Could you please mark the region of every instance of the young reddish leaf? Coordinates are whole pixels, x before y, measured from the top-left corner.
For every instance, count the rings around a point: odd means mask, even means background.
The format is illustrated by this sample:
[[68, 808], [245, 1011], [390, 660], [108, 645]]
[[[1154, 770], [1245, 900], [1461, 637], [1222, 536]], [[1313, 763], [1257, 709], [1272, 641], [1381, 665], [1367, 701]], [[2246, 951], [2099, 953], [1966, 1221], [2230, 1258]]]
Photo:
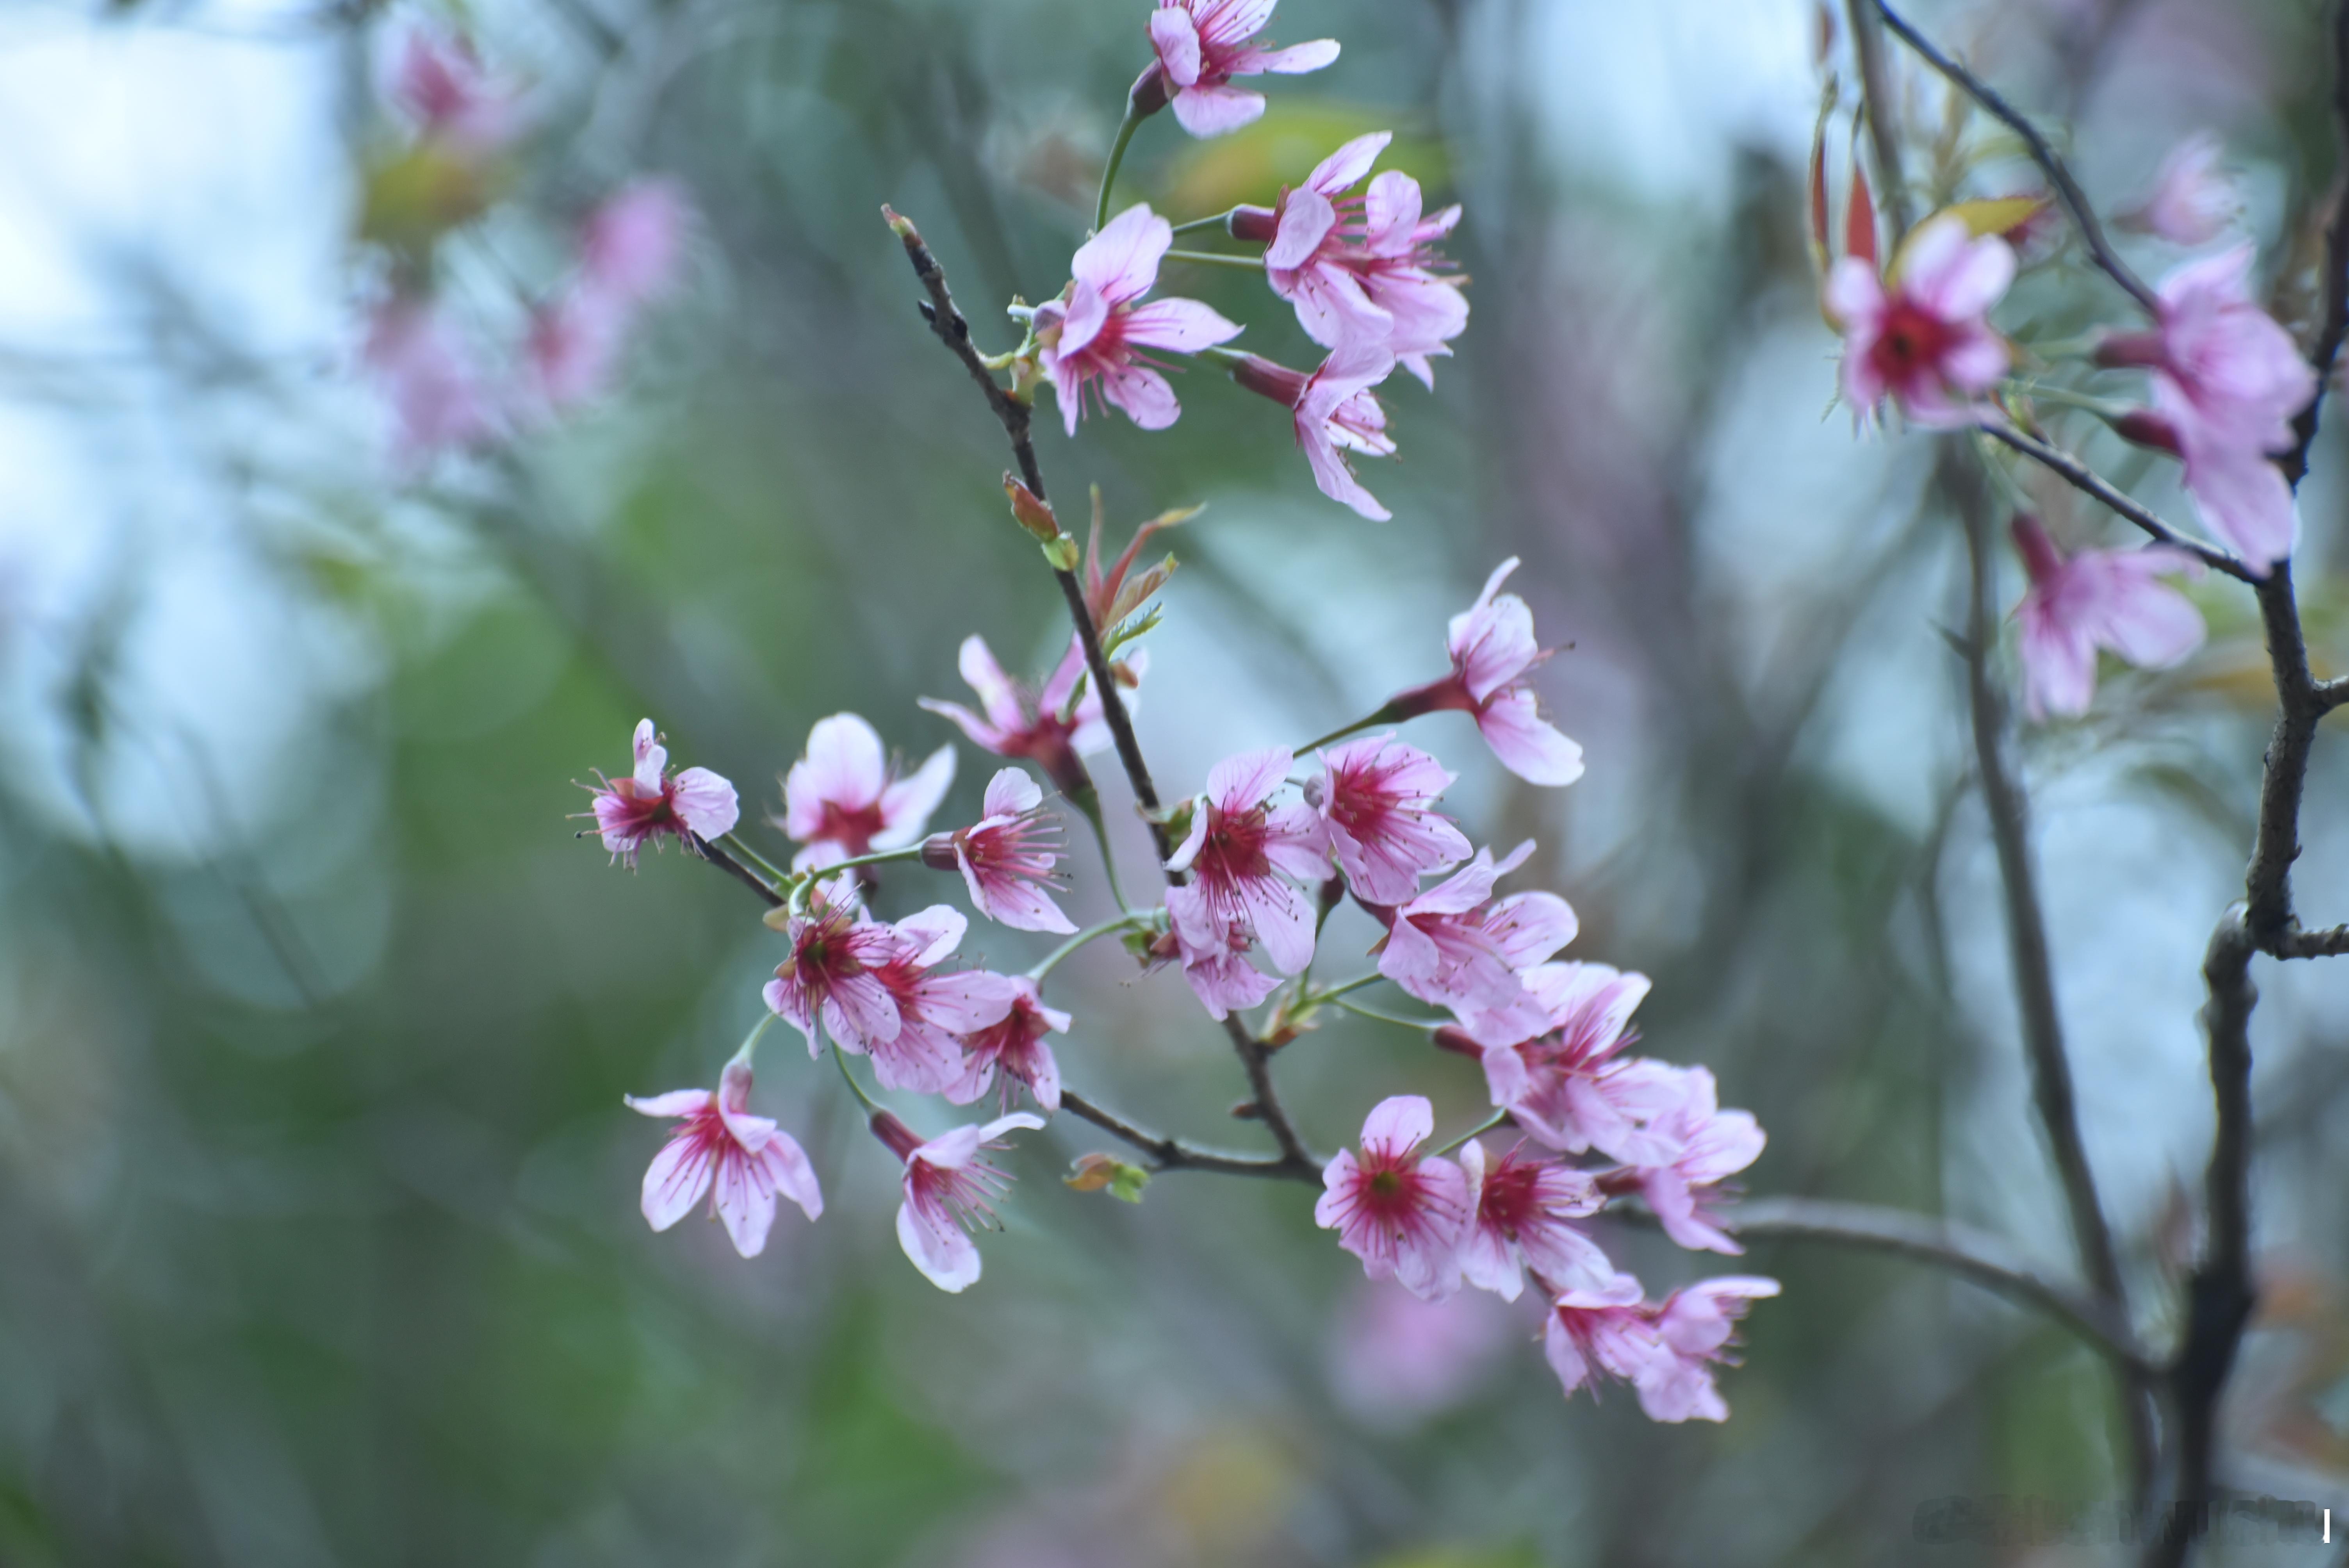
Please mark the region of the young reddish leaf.
[[1878, 260], [1877, 224], [1871, 196], [1864, 170], [1855, 159], [1846, 219], [1846, 253], [1874, 264]]

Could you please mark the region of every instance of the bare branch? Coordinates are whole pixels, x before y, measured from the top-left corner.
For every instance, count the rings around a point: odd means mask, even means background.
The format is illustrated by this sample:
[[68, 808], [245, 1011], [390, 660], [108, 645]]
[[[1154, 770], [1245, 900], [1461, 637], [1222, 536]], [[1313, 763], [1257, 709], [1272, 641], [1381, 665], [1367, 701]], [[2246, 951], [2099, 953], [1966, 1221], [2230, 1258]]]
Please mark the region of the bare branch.
[[2323, 402], [2345, 336], [2349, 336], [2349, 7], [2336, 7], [2333, 29], [2334, 79], [2333, 88], [2333, 108], [2341, 144], [2335, 176], [2335, 207], [2325, 234], [2323, 288], [2323, 308], [2318, 336], [2310, 352], [2310, 360], [2318, 374], [2308, 405], [2293, 418], [2294, 444], [2278, 461], [2288, 481], [2296, 488], [2306, 471], [2309, 453], [2318, 429]]
[[2080, 188], [2049, 142], [2034, 125], [1963, 66], [1943, 53], [1882, 0], [1875, 5], [1885, 24], [1938, 71], [2023, 140], [2033, 159], [2047, 177], [2086, 245], [2095, 264], [2135, 299], [2150, 315], [2158, 315], [2158, 299], [2115, 252]]
[[1982, 426], [1985, 434], [2038, 462], [2164, 544], [2186, 552], [2212, 569], [2248, 583], [2258, 583], [2261, 579], [2239, 558], [2181, 534], [2161, 518], [2121, 491], [2070, 454], [2013, 426], [2001, 423]]
[[1889, 220], [1890, 248], [1896, 248], [1913, 219], [1906, 186], [1880, 23], [1870, 0], [1846, 0], [1862, 81], [1863, 105], [1869, 130], [1880, 203]]
[[1235, 1155], [1203, 1149], [1146, 1131], [1065, 1088], [1061, 1094], [1062, 1109], [1117, 1137], [1150, 1157], [1154, 1171], [1201, 1170], [1236, 1175], [1292, 1180], [1318, 1185], [1321, 1179], [1319, 1168], [1308, 1161]]
[[2349, 923], [2314, 932], [2304, 931], [2295, 926], [2281, 934], [2265, 951], [2281, 959], [2311, 958], [2349, 954]]
[[709, 841], [688, 830], [692, 848], [702, 857], [724, 870], [749, 887], [771, 907], [782, 907], [786, 901], [778, 892], [755, 872]]

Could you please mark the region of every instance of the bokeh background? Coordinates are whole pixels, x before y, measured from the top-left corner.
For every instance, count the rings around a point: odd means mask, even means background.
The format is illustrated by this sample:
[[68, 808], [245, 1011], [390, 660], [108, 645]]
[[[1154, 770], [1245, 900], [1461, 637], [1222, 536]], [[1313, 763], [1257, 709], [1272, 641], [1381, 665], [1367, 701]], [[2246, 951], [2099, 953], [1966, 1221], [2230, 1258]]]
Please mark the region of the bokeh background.
[[[459, 12], [346, 0], [19, 0], [0, 20], [0, 1564], [923, 1564], [1076, 1568], [2094, 1562], [2095, 1552], [1912, 1542], [1917, 1505], [1950, 1495], [2116, 1496], [2109, 1394], [2099, 1365], [2062, 1332], [1913, 1265], [1786, 1243], [1753, 1252], [1786, 1291], [1753, 1315], [1726, 1427], [1651, 1427], [1625, 1390], [1562, 1401], [1525, 1311], [1373, 1292], [1310, 1218], [1309, 1190], [1174, 1174], [1130, 1207], [1057, 1181], [1101, 1137], [1067, 1119], [1010, 1157], [1019, 1181], [979, 1287], [950, 1299], [913, 1273], [891, 1234], [895, 1171], [829, 1070], [771, 1034], [758, 1101], [807, 1142], [831, 1204], [746, 1264], [709, 1224], [648, 1234], [636, 1185], [662, 1133], [620, 1098], [709, 1080], [753, 1019], [775, 945], [740, 886], [672, 853], [625, 874], [569, 820], [645, 714], [764, 811], [814, 718], [854, 708], [912, 757], [954, 738], [915, 697], [961, 697], [954, 650], [970, 631], [1034, 670], [1066, 639], [1053, 587], [1002, 511], [1000, 433], [923, 327], [881, 201], [920, 222], [990, 347], [1002, 300], [1057, 290], [1143, 43], [1142, 0], [489, 0]], [[1506, 554], [1558, 655], [1541, 678], [1590, 771], [1562, 793], [1516, 785], [1454, 716], [1426, 721], [1479, 841], [1540, 841], [1526, 882], [1563, 891], [1584, 922], [1575, 953], [1649, 971], [1648, 1049], [1710, 1068], [1771, 1134], [1750, 1190], [1895, 1202], [1993, 1226], [2057, 1270], [2070, 1253], [2028, 1099], [1961, 699], [1961, 548], [1920, 440], [1854, 439], [1801, 237], [1801, 179], [1822, 83], [1809, 0], [1284, 0], [1276, 36], [1343, 39], [1336, 67], [1274, 86], [1261, 125], [1213, 145], [1146, 126], [1123, 188], [1179, 219], [1269, 196], [1349, 134], [1391, 126], [1396, 163], [1457, 201], [1474, 319], [1430, 394], [1397, 382], [1402, 460], [1364, 469], [1396, 520], [1368, 525], [1318, 496], [1277, 410], [1199, 370], [1168, 434], [1101, 418], [1040, 452], [1064, 506], [1099, 484], [1113, 526], [1195, 502], [1138, 724], [1164, 786], [1189, 791], [1219, 755], [1316, 735], [1443, 667], [1443, 622]], [[2030, 734], [2024, 752], [2089, 1140], [2156, 1337], [2168, 1330], [2209, 1119], [2195, 1019], [2199, 948], [2240, 873], [2268, 699], [2247, 598], [2203, 587], [2213, 642], [2179, 671], [2109, 678], [2091, 721]], [[528, 96], [532, 122], [485, 214], [439, 247], [436, 286], [460, 319], [492, 333], [562, 270], [566, 224], [631, 174], [676, 176], [699, 209], [687, 273], [596, 407], [471, 458], [403, 464], [357, 351], [383, 263], [356, 239], [403, 132], [380, 83], [405, 27], [457, 26]], [[1918, 15], [2072, 135], [2090, 192], [2131, 200], [2177, 135], [2209, 126], [2243, 172], [2251, 232], [2291, 256], [2335, 171], [2316, 7], [2305, 0], [1920, 0]], [[2349, 1036], [2339, 973], [2261, 973], [2260, 1244], [2271, 1289], [2229, 1410], [2230, 1480], [2349, 1509], [2349, 1145], [2337, 1136]], [[1066, 966], [1068, 1079], [1158, 1127], [1239, 1146], [1237, 1068], [1178, 980], [1093, 951]], [[1482, 1083], [1416, 1035], [1355, 1020], [1303, 1037], [1278, 1063], [1310, 1140], [1333, 1149], [1380, 1097], [1426, 1092], [1448, 1123], [1481, 1114]], [[2349, 767], [2320, 744], [2299, 888], [2312, 923], [2349, 915]], [[2305, 591], [2323, 661], [2338, 669], [2343, 448], [2328, 433], [2305, 497]], [[1248, 323], [1247, 346], [1304, 363], [1288, 313], [1245, 275], [1169, 268], [1168, 284]], [[1607, 1241], [1659, 1291], [1703, 1265], [1637, 1231]], [[1129, 887], [1148, 882], [1147, 843], [1105, 777]], [[898, 913], [960, 890], [893, 872], [878, 901]], [[966, 748], [947, 819], [972, 810], [991, 762]], [[990, 928], [972, 946], [1004, 965], [1041, 949]], [[1324, 968], [1340, 974], [1366, 926], [1337, 924]]]

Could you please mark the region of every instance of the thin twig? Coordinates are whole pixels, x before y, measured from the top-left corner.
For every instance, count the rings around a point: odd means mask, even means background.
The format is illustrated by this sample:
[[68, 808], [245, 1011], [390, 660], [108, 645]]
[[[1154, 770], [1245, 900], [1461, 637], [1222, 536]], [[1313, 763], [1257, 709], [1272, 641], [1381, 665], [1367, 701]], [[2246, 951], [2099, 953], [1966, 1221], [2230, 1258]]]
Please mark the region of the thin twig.
[[[1956, 1274], [2013, 1301], [2048, 1314], [2101, 1350], [2117, 1365], [2134, 1368], [2140, 1377], [2150, 1374], [2153, 1362], [2129, 1326], [2108, 1304], [2075, 1284], [2048, 1278], [2022, 1259], [2012, 1246], [1992, 1233], [1955, 1222], [1879, 1205], [1798, 1198], [1775, 1198], [1739, 1202], [1726, 1215], [1724, 1226], [1743, 1239], [1779, 1238], [1813, 1240], [1909, 1257]], [[1619, 1207], [1608, 1212], [1645, 1224], [1656, 1223], [1652, 1215], [1636, 1208]]]
[[697, 834], [690, 834], [691, 843], [696, 851], [736, 878], [752, 890], [771, 907], [782, 907], [786, 902], [784, 897], [755, 872], [717, 845]]
[[[1979, 486], [1956, 463], [1943, 464], [1964, 528], [1970, 563], [1970, 606], [1966, 656], [1970, 711], [1981, 789], [2001, 872], [2016, 997], [2033, 1075], [2034, 1108], [2048, 1140], [2086, 1279], [2094, 1291], [2125, 1318], [2127, 1300], [2117, 1253], [2085, 1148], [2054, 987], [2053, 962], [2029, 841], [2027, 799], [2005, 753], [2007, 717], [2002, 694], [1989, 666], [1998, 626], [1992, 581], [1996, 560], [1988, 511]], [[2150, 1387], [2142, 1377], [2124, 1372], [2123, 1402], [2137, 1495], [2143, 1497], [2151, 1485], [2158, 1460]]]
[[2302, 931], [2296, 926], [2281, 934], [2268, 949], [2276, 957], [2285, 959], [2319, 957], [2349, 954], [2349, 923], [2318, 931]]
[[2296, 488], [2307, 469], [2308, 456], [2318, 429], [2322, 405], [2345, 336], [2349, 336], [2349, 5], [2336, 7], [2333, 32], [2334, 74], [2332, 101], [2339, 141], [2335, 176], [2335, 208], [2326, 230], [2323, 289], [2323, 309], [2319, 333], [2308, 356], [2318, 377], [2309, 401], [2293, 420], [2294, 443], [2278, 461], [2288, 481]]
[[1885, 23], [1927, 62], [2023, 140], [2033, 159], [2047, 177], [2086, 245], [2095, 264], [2135, 299], [2150, 315], [2159, 315], [2158, 297], [2116, 254], [2080, 188], [2049, 142], [2034, 125], [1963, 66], [1946, 55], [1882, 0], [1877, 0], [1876, 8]]
[[1065, 1088], [1060, 1097], [1062, 1108], [1122, 1140], [1149, 1156], [1154, 1171], [1199, 1170], [1237, 1175], [1291, 1180], [1315, 1184], [1320, 1181], [1320, 1170], [1309, 1161], [1235, 1155], [1203, 1149], [1146, 1131]]
[[1847, 8], [1862, 81], [1863, 108], [1869, 129], [1877, 178], [1878, 200], [1889, 221], [1888, 254], [1896, 248], [1910, 224], [1912, 216], [1903, 172], [1895, 107], [1893, 103], [1880, 22], [1868, 0], [1847, 0]]
[[1983, 433], [2038, 462], [2164, 544], [2189, 553], [2213, 570], [2251, 583], [2261, 581], [2249, 566], [2230, 553], [2191, 539], [2111, 484], [2070, 454], [2010, 425], [1994, 423], [1982, 426]]

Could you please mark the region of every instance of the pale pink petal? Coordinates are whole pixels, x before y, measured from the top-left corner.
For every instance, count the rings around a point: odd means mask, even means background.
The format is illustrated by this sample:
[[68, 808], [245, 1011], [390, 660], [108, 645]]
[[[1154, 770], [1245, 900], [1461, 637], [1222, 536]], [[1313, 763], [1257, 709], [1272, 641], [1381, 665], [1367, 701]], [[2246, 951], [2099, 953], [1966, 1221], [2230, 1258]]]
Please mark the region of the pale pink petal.
[[739, 820], [739, 799], [734, 787], [725, 779], [706, 769], [697, 767], [681, 770], [674, 779], [673, 808], [692, 831], [705, 839], [715, 839], [731, 831]]
[[1198, 80], [1201, 66], [1201, 46], [1196, 27], [1188, 11], [1181, 6], [1164, 6], [1153, 12], [1147, 24], [1154, 49], [1168, 80], [1176, 88], [1189, 88]]
[[740, 1254], [748, 1259], [763, 1251], [775, 1215], [776, 1194], [764, 1165], [738, 1150], [723, 1151], [718, 1161], [714, 1181], [714, 1207]]
[[1423, 1096], [1393, 1096], [1381, 1101], [1366, 1117], [1361, 1132], [1361, 1143], [1366, 1150], [1375, 1143], [1398, 1152], [1410, 1150], [1433, 1134], [1433, 1104]]
[[1267, 268], [1294, 270], [1309, 259], [1337, 223], [1337, 211], [1328, 197], [1309, 184], [1305, 188], [1290, 191], [1284, 200], [1275, 237], [1262, 257]]
[[1125, 340], [1132, 345], [1184, 353], [1195, 353], [1236, 337], [1243, 329], [1201, 302], [1184, 298], [1164, 298], [1132, 308], [1123, 323]]
[[1539, 716], [1537, 701], [1531, 691], [1520, 688], [1502, 694], [1476, 714], [1477, 727], [1497, 758], [1511, 771], [1532, 784], [1556, 787], [1571, 784], [1584, 773], [1581, 747]]
[[1232, 1012], [1253, 1007], [1263, 1002], [1282, 982], [1256, 969], [1238, 953], [1225, 953], [1185, 964], [1184, 976], [1211, 1018], [1220, 1022]]
[[910, 845], [924, 835], [929, 820], [951, 785], [956, 767], [956, 754], [949, 745], [932, 753], [914, 774], [885, 788], [879, 801], [885, 828], [873, 838], [875, 850], [897, 849]]
[[817, 1176], [802, 1147], [791, 1135], [778, 1130], [756, 1157], [764, 1164], [766, 1179], [777, 1192], [797, 1203], [811, 1221], [820, 1218], [824, 1205]]
[[977, 1247], [948, 1214], [918, 1212], [911, 1202], [901, 1204], [896, 1215], [896, 1232], [905, 1255], [931, 1283], [947, 1293], [960, 1293], [981, 1277], [982, 1261]]
[[1019, 816], [1039, 808], [1042, 801], [1042, 790], [1025, 771], [1018, 768], [1005, 768], [992, 776], [983, 794], [982, 815], [988, 818]]
[[633, 779], [639, 790], [647, 793], [656, 793], [660, 789], [667, 757], [667, 749], [659, 744], [653, 721], [648, 717], [640, 721], [633, 735]]
[[1018, 978], [983, 970], [968, 970], [931, 977], [924, 982], [920, 992], [924, 1018], [957, 1036], [987, 1028], [1006, 1017], [1020, 994]]
[[1392, 141], [1392, 132], [1383, 130], [1351, 139], [1322, 160], [1307, 178], [1305, 189], [1326, 197], [1335, 195], [1361, 181], [1370, 171], [1378, 158]]
[[1194, 87], [1179, 89], [1171, 101], [1175, 117], [1184, 129], [1195, 137], [1208, 138], [1226, 134], [1255, 121], [1263, 115], [1267, 101], [1263, 95], [1226, 85], [1208, 88]]
[[1157, 371], [1140, 365], [1123, 365], [1104, 370], [1102, 377], [1102, 393], [1105, 402], [1123, 411], [1140, 428], [1154, 430], [1168, 428], [1180, 418], [1180, 405], [1168, 381]]
[[709, 1189], [714, 1161], [709, 1145], [697, 1138], [684, 1137], [673, 1139], [656, 1154], [644, 1178], [640, 1205], [645, 1217], [656, 1232], [665, 1231], [681, 1219]]
[[[1906, 264], [1904, 280], [1916, 297], [1944, 320], [1959, 321], [1980, 316], [2003, 295], [2014, 278], [2017, 259], [2011, 246], [1992, 234], [1967, 240], [1964, 222], [1952, 216], [1932, 220], [1927, 229], [1948, 223], [1961, 238], [1960, 245], [1929, 270], [1925, 256], [1912, 256]], [[1921, 231], [1914, 243], [1921, 250], [1925, 233]]]
[[1310, 963], [1315, 947], [1313, 913], [1302, 893], [1289, 884], [1272, 877], [1252, 877], [1241, 882], [1239, 891], [1257, 936], [1267, 956], [1282, 975], [1298, 974]]
[[653, 178], [636, 181], [605, 201], [588, 219], [581, 241], [582, 279], [601, 295], [633, 304], [654, 299], [670, 284], [681, 256], [685, 232], [691, 220], [691, 206], [681, 186], [670, 179]]
[[1154, 284], [1160, 262], [1172, 243], [1172, 226], [1142, 202], [1122, 211], [1073, 255], [1071, 273], [1080, 284], [1093, 288], [1111, 306], [1125, 303], [1147, 292]]
[[1228, 813], [1246, 812], [1266, 802], [1281, 785], [1294, 764], [1294, 753], [1282, 747], [1234, 755], [1216, 763], [1208, 773], [1206, 793], [1217, 807]]
[[1847, 333], [1860, 323], [1872, 324], [1883, 314], [1887, 301], [1881, 278], [1871, 264], [1857, 258], [1844, 257], [1830, 269], [1823, 289], [1823, 303], [1829, 318]]
[[821, 830], [825, 802], [858, 809], [877, 802], [886, 783], [886, 759], [880, 738], [867, 722], [854, 713], [843, 713], [820, 720], [811, 730], [806, 753], [788, 772], [786, 779], [787, 830], [794, 839], [808, 842]]
[[957, 948], [968, 932], [968, 918], [949, 905], [936, 903], [895, 923], [893, 929], [911, 944], [913, 964], [925, 969], [942, 962]]
[[1318, 424], [1299, 429], [1299, 437], [1318, 488], [1329, 498], [1345, 505], [1368, 521], [1388, 521], [1393, 514], [1359, 481], [1323, 427]]
[[678, 1090], [649, 1097], [623, 1096], [624, 1103], [639, 1113], [652, 1118], [671, 1119], [688, 1117], [711, 1106], [715, 1098], [708, 1091], [695, 1088]]
[[1506, 962], [1514, 969], [1526, 969], [1543, 962], [1575, 938], [1579, 925], [1574, 911], [1562, 897], [1545, 892], [1530, 892], [1511, 896], [1495, 904], [1485, 920], [1485, 932], [1499, 944]]
[[2123, 659], [2141, 668], [2158, 669], [2174, 665], [2193, 652], [2206, 638], [2206, 625], [2200, 614], [2183, 594], [2146, 576], [2116, 580], [2100, 625], [2103, 635]]
[[1302, 74], [1324, 68], [1339, 57], [1341, 46], [1336, 40], [1321, 38], [1272, 51], [1255, 51], [1248, 66], [1249, 71], [1278, 74]]
[[1001, 731], [1014, 731], [1023, 727], [1026, 718], [1014, 684], [980, 636], [974, 634], [965, 639], [958, 651], [958, 672], [981, 702], [988, 721]]

